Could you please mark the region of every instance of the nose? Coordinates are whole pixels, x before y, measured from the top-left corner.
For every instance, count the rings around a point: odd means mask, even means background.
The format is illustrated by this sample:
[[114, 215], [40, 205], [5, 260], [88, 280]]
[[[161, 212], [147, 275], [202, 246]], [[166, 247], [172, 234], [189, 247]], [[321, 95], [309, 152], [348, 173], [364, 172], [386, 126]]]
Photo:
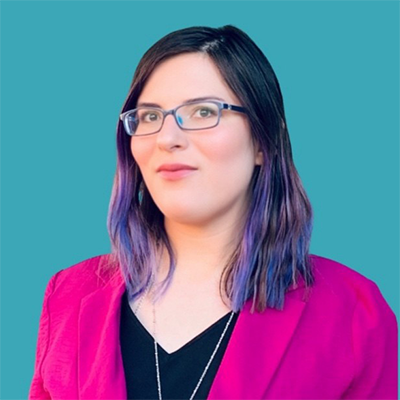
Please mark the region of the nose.
[[[173, 112], [166, 114], [163, 125], [161, 129], [157, 134], [157, 145], [162, 149], [168, 151], [172, 151], [176, 149], [182, 149], [187, 147], [188, 143], [188, 138], [186, 132], [181, 129], [178, 125], [172, 113]], [[177, 116], [178, 120], [181, 117]]]

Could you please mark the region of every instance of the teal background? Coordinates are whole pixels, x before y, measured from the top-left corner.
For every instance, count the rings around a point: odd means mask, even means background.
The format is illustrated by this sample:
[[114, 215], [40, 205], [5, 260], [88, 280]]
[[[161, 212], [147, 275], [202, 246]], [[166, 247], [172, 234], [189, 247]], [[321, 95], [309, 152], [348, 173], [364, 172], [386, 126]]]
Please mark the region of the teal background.
[[2, 177], [1, 327], [2, 399], [26, 399], [33, 371], [38, 324], [46, 282], [55, 272], [93, 256], [109, 252], [110, 247], [106, 229], [106, 216], [116, 162], [115, 129], [119, 112], [128, 90], [137, 62], [150, 45], [170, 31], [194, 25], [220, 26], [232, 23], [247, 32], [265, 53], [273, 66], [282, 88], [295, 161], [314, 208], [315, 217], [311, 253], [334, 259], [356, 270], [376, 282], [392, 309], [399, 315], [399, 5], [396, 1], [232, 1], [172, 2], [102, 1], [40, 2], [2, 1], [1, 6], [1, 162]]

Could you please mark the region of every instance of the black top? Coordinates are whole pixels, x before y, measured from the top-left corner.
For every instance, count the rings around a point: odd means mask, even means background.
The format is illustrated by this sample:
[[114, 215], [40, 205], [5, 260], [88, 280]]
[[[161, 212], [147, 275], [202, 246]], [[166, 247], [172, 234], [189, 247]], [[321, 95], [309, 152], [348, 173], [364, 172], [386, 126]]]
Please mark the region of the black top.
[[[193, 392], [209, 360], [230, 317], [231, 313], [227, 314], [179, 349], [169, 354], [158, 344], [158, 352], [162, 399], [189, 399]], [[127, 388], [127, 399], [158, 399], [158, 395], [154, 349], [154, 340], [152, 336], [141, 323], [133, 312], [128, 301], [127, 292], [122, 297], [120, 329], [120, 341]], [[235, 313], [217, 352], [196, 394], [194, 399], [206, 399], [220, 364], [239, 314]]]

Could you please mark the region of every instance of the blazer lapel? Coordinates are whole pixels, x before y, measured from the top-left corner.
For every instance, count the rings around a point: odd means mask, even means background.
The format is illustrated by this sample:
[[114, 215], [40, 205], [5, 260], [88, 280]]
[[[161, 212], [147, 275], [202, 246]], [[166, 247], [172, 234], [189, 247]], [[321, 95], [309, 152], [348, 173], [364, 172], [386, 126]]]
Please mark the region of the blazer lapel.
[[301, 282], [296, 290], [291, 289], [286, 294], [284, 310], [280, 311], [269, 308], [263, 313], [250, 313], [251, 301], [248, 301], [239, 316], [218, 371], [209, 393], [208, 400], [237, 399], [262, 399], [277, 369], [299, 321], [306, 304], [303, 300], [304, 282]]
[[127, 399], [125, 378], [119, 342], [120, 302], [126, 286], [119, 270], [103, 287], [84, 297], [81, 302], [79, 321], [78, 354], [78, 381], [79, 399]]

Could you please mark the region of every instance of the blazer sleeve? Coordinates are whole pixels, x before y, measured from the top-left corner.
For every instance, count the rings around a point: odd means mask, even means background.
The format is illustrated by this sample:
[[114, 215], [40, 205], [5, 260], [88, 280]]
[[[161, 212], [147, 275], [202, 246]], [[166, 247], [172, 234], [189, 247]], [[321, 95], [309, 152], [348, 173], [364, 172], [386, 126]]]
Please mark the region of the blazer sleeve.
[[48, 304], [50, 298], [54, 290], [56, 280], [58, 275], [61, 271], [51, 277], [45, 290], [42, 310], [39, 322], [39, 327], [37, 343], [36, 356], [34, 369], [34, 373], [29, 392], [28, 400], [45, 399], [51, 399], [51, 395], [47, 392], [43, 382], [41, 370], [44, 359], [46, 355], [47, 349], [49, 343], [50, 329], [50, 318]]
[[397, 333], [398, 329], [396, 317], [382, 295], [377, 285], [373, 281], [368, 280], [364, 289], [358, 291], [358, 299], [354, 311], [352, 324], [353, 346], [353, 351], [355, 366], [355, 373], [352, 383], [344, 395], [343, 399], [398, 399], [398, 369], [397, 365], [398, 349]]

